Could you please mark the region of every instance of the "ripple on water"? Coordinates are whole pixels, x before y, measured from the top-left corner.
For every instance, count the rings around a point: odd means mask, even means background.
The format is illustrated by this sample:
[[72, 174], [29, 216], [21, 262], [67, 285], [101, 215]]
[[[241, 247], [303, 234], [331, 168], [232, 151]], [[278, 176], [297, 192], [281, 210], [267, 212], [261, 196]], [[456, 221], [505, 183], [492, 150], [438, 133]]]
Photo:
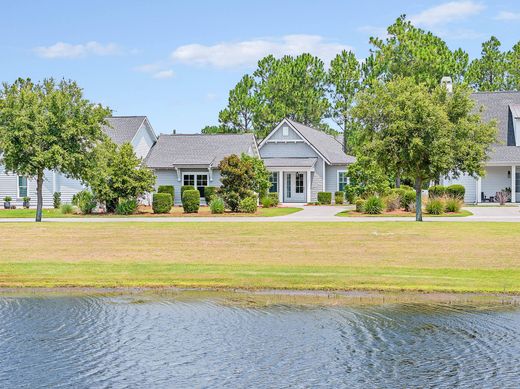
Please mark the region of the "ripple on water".
[[520, 309], [482, 310], [467, 306], [403, 304], [350, 308], [303, 308], [276, 306], [260, 309], [225, 306], [211, 301], [139, 300], [131, 296], [117, 297], [60, 297], [30, 298], [0, 297], [0, 386], [5, 387], [171, 387], [350, 387], [470, 387], [481, 386], [513, 388], [520, 382]]

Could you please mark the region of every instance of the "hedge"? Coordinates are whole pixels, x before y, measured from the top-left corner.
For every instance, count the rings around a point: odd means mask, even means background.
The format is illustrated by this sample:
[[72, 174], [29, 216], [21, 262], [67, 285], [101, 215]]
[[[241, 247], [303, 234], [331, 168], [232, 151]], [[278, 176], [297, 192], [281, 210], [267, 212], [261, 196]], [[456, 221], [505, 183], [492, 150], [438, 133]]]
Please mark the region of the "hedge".
[[439, 185], [435, 185], [428, 188], [428, 194], [430, 198], [437, 197], [443, 197], [446, 193], [447, 189], [445, 186]]
[[319, 192], [318, 191], [317, 196], [318, 203], [322, 205], [331, 204], [332, 198], [332, 193], [330, 192]]
[[279, 196], [278, 192], [271, 192], [267, 194], [271, 201], [271, 206], [275, 207], [278, 206], [279, 202]]
[[335, 194], [335, 204], [343, 204], [344, 202], [344, 192], [340, 191], [336, 191]]
[[138, 205], [138, 203], [136, 199], [127, 199], [125, 200], [120, 200], [115, 209], [115, 213], [119, 215], [129, 215], [133, 214], [137, 211]]
[[257, 209], [257, 201], [256, 197], [252, 197], [250, 196], [241, 200], [239, 206], [239, 211], [245, 213], [256, 213]]
[[356, 200], [355, 201], [355, 208], [356, 212], [364, 212], [365, 199], [358, 199]]
[[182, 202], [183, 208], [185, 213], [197, 213], [199, 209], [200, 205], [200, 195], [199, 191], [195, 189], [191, 190], [192, 189], [188, 189], [184, 191], [182, 198]]
[[211, 201], [213, 196], [214, 197], [216, 195], [217, 191], [218, 188], [214, 186], [206, 186], [204, 189], [204, 196], [207, 206]]
[[157, 193], [168, 193], [172, 196], [172, 200], [174, 203], [175, 195], [174, 190], [174, 186], [170, 185], [162, 185], [158, 187]]
[[451, 196], [458, 199], [463, 200], [465, 195], [465, 187], [462, 185], [458, 184], [454, 184], [449, 186], [446, 188], [446, 193]]
[[153, 196], [152, 204], [152, 208], [154, 213], [169, 213], [172, 207], [173, 203], [173, 199], [170, 193], [154, 193]]
[[415, 191], [407, 190], [402, 194], [401, 201], [400, 200], [401, 206], [401, 207], [408, 211], [410, 203], [414, 203], [415, 204], [416, 199], [416, 195]]
[[[183, 195], [186, 190], [195, 190], [196, 188], [194, 186], [190, 185], [184, 185], [186, 186], [181, 186], [181, 200], [183, 199]], [[200, 194], [199, 195], [200, 197]]]

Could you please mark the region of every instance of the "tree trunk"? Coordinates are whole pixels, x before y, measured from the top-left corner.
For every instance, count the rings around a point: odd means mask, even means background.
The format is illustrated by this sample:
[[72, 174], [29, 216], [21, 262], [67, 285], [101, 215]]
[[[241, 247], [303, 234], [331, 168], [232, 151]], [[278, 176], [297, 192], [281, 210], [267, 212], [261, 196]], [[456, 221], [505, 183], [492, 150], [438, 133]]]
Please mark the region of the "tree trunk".
[[400, 174], [398, 173], [395, 180], [395, 186], [396, 188], [400, 188], [401, 181]]
[[43, 172], [39, 172], [37, 176], [37, 204], [36, 217], [35, 221], [37, 222], [41, 222], [42, 218], [43, 198], [42, 190], [43, 184]]
[[416, 221], [423, 221], [422, 216], [422, 179], [418, 178], [417, 177], [415, 181], [416, 201]]

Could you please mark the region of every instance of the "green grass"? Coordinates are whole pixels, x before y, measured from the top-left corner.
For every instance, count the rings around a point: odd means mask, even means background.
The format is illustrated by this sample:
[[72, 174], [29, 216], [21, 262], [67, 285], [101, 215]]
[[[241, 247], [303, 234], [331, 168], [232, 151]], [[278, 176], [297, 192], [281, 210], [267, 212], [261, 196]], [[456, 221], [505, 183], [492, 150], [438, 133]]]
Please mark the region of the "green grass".
[[[353, 210], [345, 210], [335, 215], [335, 216], [346, 217], [406, 217], [415, 217], [415, 213], [410, 212], [397, 214], [386, 214], [388, 213], [370, 215], [372, 214], [359, 213]], [[446, 213], [439, 215], [431, 215], [423, 212], [423, 217], [464, 217], [473, 215], [473, 213], [468, 210], [463, 209], [459, 212], [455, 213]]]
[[520, 242], [520, 223], [379, 223], [248, 223], [148, 223], [131, 222], [127, 223], [54, 223], [44, 224], [0, 223], [0, 287], [163, 287], [167, 286], [260, 289], [314, 289], [458, 292], [495, 292], [520, 293], [520, 262], [517, 255]]
[[[247, 216], [260, 217], [271, 217], [287, 215], [303, 210], [300, 208], [288, 207], [266, 208], [258, 208], [258, 212], [254, 215], [248, 214], [230, 214], [228, 213], [211, 215], [207, 207], [202, 208], [198, 215], [196, 214], [183, 214], [181, 207], [176, 207], [173, 209], [177, 212], [170, 214], [157, 214], [146, 213], [131, 215], [120, 215], [110, 214], [98, 215], [94, 214], [88, 215], [68, 214], [64, 214], [58, 209], [43, 209], [43, 218], [91, 218], [96, 217], [100, 218], [121, 217], [165, 217], [169, 216], [176, 217], [195, 217], [200, 216], [223, 217], [228, 217], [232, 216], [241, 217]], [[21, 209], [10, 210], [0, 209], [0, 219], [5, 218], [35, 218], [36, 210], [34, 209]]]

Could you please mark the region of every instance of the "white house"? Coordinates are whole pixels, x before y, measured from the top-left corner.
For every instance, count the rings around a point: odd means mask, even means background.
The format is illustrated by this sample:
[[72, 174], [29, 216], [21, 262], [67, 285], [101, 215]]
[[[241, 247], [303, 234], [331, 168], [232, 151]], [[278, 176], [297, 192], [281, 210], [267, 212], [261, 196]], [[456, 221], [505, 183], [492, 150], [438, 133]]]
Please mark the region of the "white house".
[[496, 120], [498, 128], [498, 143], [493, 146], [485, 167], [486, 176], [476, 178], [463, 174], [459, 178], [443, 179], [442, 185], [461, 184], [466, 188], [465, 203], [497, 202], [496, 193], [506, 189], [511, 189], [511, 202], [520, 202], [520, 92], [479, 92], [471, 95], [476, 102], [477, 108], [483, 107], [482, 117], [484, 121]]
[[[118, 116], [107, 118], [108, 125], [103, 127], [103, 131], [118, 145], [128, 142], [133, 146], [137, 156], [144, 159], [148, 154], [150, 150], [157, 140], [157, 138], [146, 116]], [[36, 181], [30, 178], [6, 173], [4, 168], [0, 163], [0, 200], [9, 195], [13, 199], [11, 203], [17, 206], [22, 206], [23, 197], [27, 196], [31, 197], [33, 207], [36, 203]], [[70, 202], [73, 195], [85, 187], [77, 180], [69, 178], [59, 172], [51, 171], [44, 172], [43, 195], [43, 207], [48, 208], [53, 207], [53, 194], [60, 191], [62, 202]]]

